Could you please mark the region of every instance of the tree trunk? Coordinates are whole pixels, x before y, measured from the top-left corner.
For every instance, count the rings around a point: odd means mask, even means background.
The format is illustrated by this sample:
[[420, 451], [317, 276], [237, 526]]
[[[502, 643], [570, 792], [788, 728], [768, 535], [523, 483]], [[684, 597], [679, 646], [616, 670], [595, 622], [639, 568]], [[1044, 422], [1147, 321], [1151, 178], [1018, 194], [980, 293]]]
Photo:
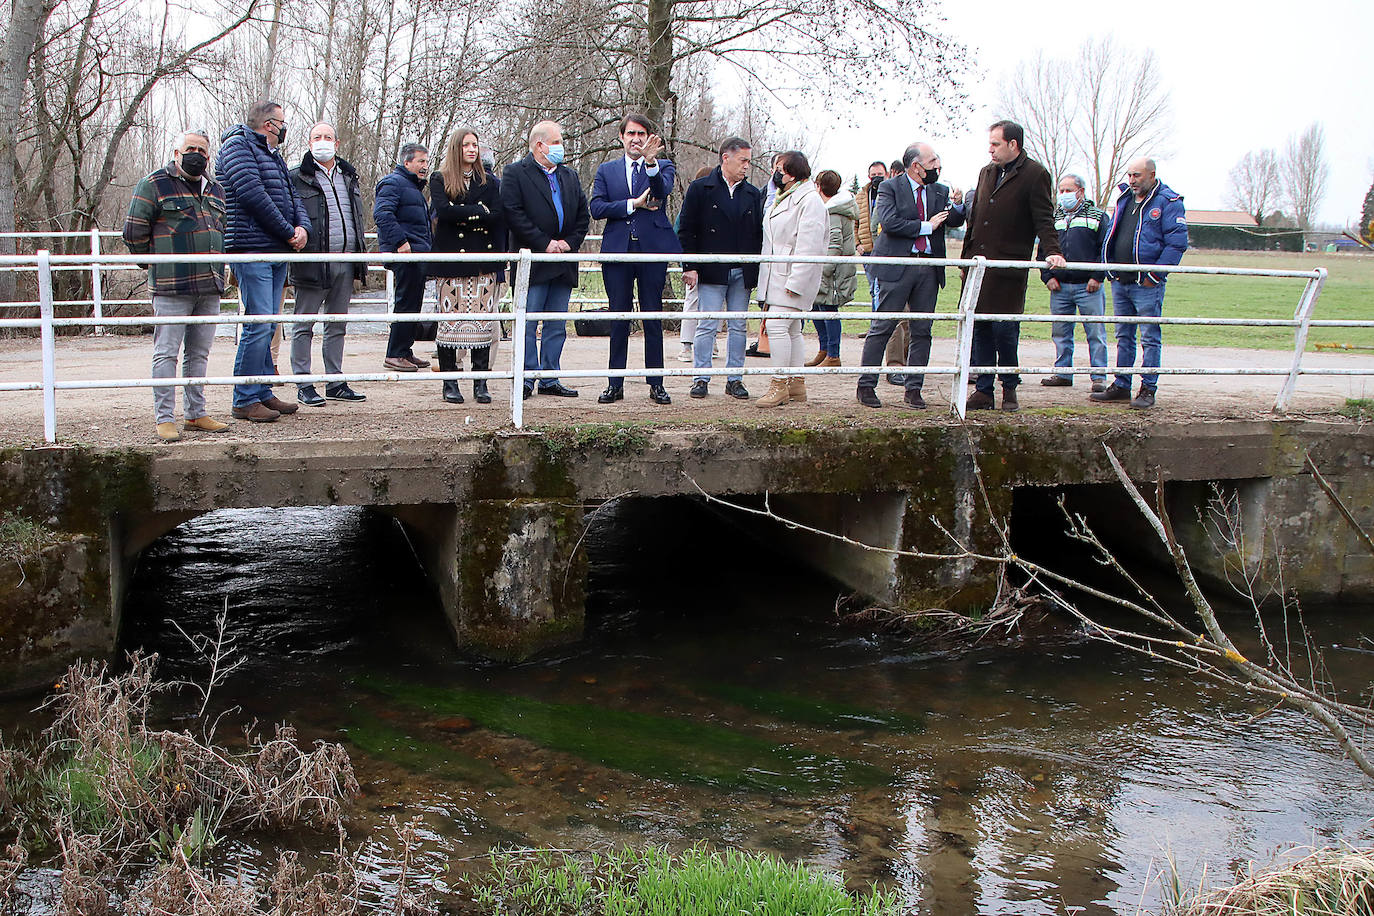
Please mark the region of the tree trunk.
[[[43, 27], [55, 4], [55, 0], [12, 0], [10, 20], [0, 55], [0, 111], [9, 113], [0, 120], [0, 232], [9, 233], [16, 231], [16, 146], [19, 115], [22, 108], [30, 61]], [[4, 272], [0, 277], [0, 300], [14, 301], [17, 278], [15, 272]], [[17, 253], [16, 239], [0, 237], [0, 255]]]
[[660, 132], [665, 133], [664, 117], [671, 94], [671, 80], [673, 60], [673, 0], [648, 0], [647, 9], [648, 38], [649, 42], [646, 66], [645, 114], [657, 125]]

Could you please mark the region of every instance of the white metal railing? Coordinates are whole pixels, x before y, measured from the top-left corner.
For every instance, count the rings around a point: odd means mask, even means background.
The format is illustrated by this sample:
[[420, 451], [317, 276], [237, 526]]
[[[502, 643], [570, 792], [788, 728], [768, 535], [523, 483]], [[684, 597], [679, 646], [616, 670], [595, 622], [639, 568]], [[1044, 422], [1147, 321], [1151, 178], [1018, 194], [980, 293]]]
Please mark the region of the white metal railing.
[[[434, 313], [179, 316], [55, 317], [52, 271], [63, 268], [90, 269], [129, 262], [129, 255], [54, 255], [42, 249], [33, 255], [0, 256], [0, 267], [26, 267], [38, 273], [39, 317], [0, 319], [0, 328], [39, 328], [41, 345], [40, 380], [0, 383], [0, 391], [42, 391], [45, 441], [56, 442], [56, 390], [250, 384], [277, 382], [425, 381], [471, 379], [506, 379], [512, 382], [510, 411], [514, 427], [523, 428], [523, 388], [545, 378], [708, 377], [726, 375], [776, 375], [780, 370], [791, 376], [888, 374], [908, 372], [905, 366], [775, 367], [533, 370], [524, 369], [525, 331], [529, 321], [572, 319], [576, 313], [526, 311], [531, 265], [542, 262], [592, 262], [663, 263], [663, 255], [599, 253], [504, 253], [515, 264], [514, 311], [502, 319], [514, 322], [512, 367], [508, 371], [404, 373], [397, 372], [291, 375], [57, 380], [55, 329], [62, 327], [148, 326], [161, 324], [346, 323], [421, 322], [436, 320]], [[976, 321], [1169, 324], [1294, 328], [1294, 353], [1289, 369], [1257, 367], [1151, 367], [1148, 374], [1284, 376], [1273, 410], [1286, 411], [1299, 375], [1350, 376], [1374, 375], [1374, 364], [1360, 368], [1319, 368], [1302, 366], [1307, 333], [1312, 326], [1374, 328], [1374, 320], [1316, 320], [1311, 317], [1328, 273], [1324, 267], [1306, 271], [1198, 266], [1142, 266], [1152, 272], [1302, 279], [1306, 281], [1292, 319], [1079, 316], [978, 314], [974, 310], [986, 269], [1039, 269], [1043, 262], [976, 259], [922, 259], [921, 265], [966, 268], [968, 272], [956, 313], [863, 313], [859, 320], [901, 316], [912, 319], [956, 322], [956, 357], [954, 365], [919, 367], [921, 374], [956, 376], [951, 407], [956, 416], [965, 418], [968, 376], [982, 373], [1061, 374], [1112, 374], [1117, 367], [987, 367], [970, 365], [973, 330]], [[429, 263], [491, 262], [493, 254], [270, 253], [221, 255], [215, 260], [230, 264], [265, 262]], [[907, 258], [734, 255], [690, 255], [693, 263], [911, 264]], [[598, 319], [644, 320], [649, 316], [762, 320], [771, 316], [767, 311], [670, 311], [659, 312], [597, 312]], [[149, 255], [137, 256], [145, 264], [205, 261], [205, 255]], [[451, 313], [445, 317], [493, 320], [491, 313]], [[1101, 264], [1070, 263], [1068, 269], [1101, 270]], [[801, 312], [797, 317], [831, 316], [843, 319], [844, 313]], [[1121, 374], [1143, 374], [1142, 367], [1121, 367]]]

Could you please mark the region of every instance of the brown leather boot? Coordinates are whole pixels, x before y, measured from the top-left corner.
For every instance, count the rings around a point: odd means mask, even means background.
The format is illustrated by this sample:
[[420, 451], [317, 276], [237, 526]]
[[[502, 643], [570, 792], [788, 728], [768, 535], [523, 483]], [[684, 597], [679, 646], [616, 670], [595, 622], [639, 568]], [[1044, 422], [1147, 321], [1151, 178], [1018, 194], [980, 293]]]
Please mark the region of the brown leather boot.
[[764, 395], [755, 401], [756, 406], [762, 408], [772, 408], [782, 406], [788, 403], [790, 399], [788, 379], [783, 378], [773, 378], [770, 382], [770, 387]]
[[822, 367], [838, 367], [842, 365], [840, 358], [836, 356], [832, 356], [827, 354], [826, 358], [819, 364]]
[[791, 377], [788, 382], [788, 393], [791, 401], [797, 403], [805, 403], [807, 400], [807, 396], [804, 377]]
[[804, 364], [807, 367], [814, 367], [822, 364], [829, 357], [825, 350], [820, 350], [816, 355]]

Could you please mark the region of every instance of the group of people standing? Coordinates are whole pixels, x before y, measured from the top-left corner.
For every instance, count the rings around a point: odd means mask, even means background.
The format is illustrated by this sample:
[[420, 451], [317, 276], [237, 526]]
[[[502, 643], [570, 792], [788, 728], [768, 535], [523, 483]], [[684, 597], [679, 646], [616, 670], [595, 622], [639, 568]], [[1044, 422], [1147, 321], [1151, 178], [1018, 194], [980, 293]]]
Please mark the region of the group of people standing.
[[[989, 162], [968, 194], [940, 183], [941, 159], [928, 143], [912, 143], [891, 173], [876, 161], [857, 200], [830, 169], [815, 176], [803, 152], [776, 153], [767, 187], [750, 184], [751, 144], [738, 136], [721, 143], [718, 163], [686, 188], [676, 229], [665, 211], [677, 175], [649, 118], [630, 113], [618, 125], [623, 155], [599, 166], [589, 199], [565, 158], [561, 126], [546, 120], [530, 129], [527, 154], [496, 177], [491, 157], [471, 128], [451, 133], [439, 168], [430, 175], [429, 150], [416, 142], [402, 145], [395, 168], [376, 185], [373, 213], [381, 252], [491, 255], [448, 263], [394, 263], [395, 313], [420, 313], [428, 280], [437, 283], [434, 339], [441, 371], [460, 372], [467, 352], [474, 372], [489, 371], [501, 327], [497, 316], [510, 250], [571, 254], [580, 250], [593, 219], [604, 220], [602, 253], [664, 254], [663, 260], [602, 262], [602, 275], [611, 312], [643, 312], [645, 369], [663, 368], [662, 299], [669, 261], [682, 261], [684, 285], [700, 311], [739, 313], [726, 321], [726, 369], [743, 369], [746, 350], [745, 314], [754, 295], [766, 311], [764, 329], [775, 374], [756, 405], [771, 408], [808, 399], [804, 377], [789, 373], [794, 366], [840, 365], [840, 322], [832, 314], [854, 298], [858, 278], [854, 264], [728, 262], [728, 255], [873, 255], [866, 272], [876, 312], [863, 345], [862, 365], [876, 368], [893, 358], [905, 369], [929, 364], [930, 319], [946, 279], [944, 266], [922, 262], [946, 257], [945, 230], [966, 225], [963, 256], [1027, 260], [1038, 237], [1055, 315], [1103, 315], [1102, 283], [1111, 272], [1115, 314], [1159, 316], [1166, 277], [1147, 272], [1111, 270], [1110, 264], [1177, 264], [1188, 244], [1182, 199], [1156, 180], [1151, 160], [1133, 162], [1112, 218], [1084, 199], [1081, 178], [1064, 176], [1055, 200], [1049, 173], [1026, 155], [1020, 125], [1001, 120], [990, 128]], [[131, 252], [212, 256], [224, 252], [365, 252], [359, 173], [338, 154], [335, 127], [323, 121], [311, 126], [301, 163], [291, 169], [279, 152], [288, 130], [281, 105], [264, 100], [224, 135], [212, 178], [208, 132], [188, 129], [176, 138], [172, 160], [135, 188], [123, 234]], [[278, 315], [288, 278], [296, 290], [296, 314], [344, 315], [363, 261], [261, 262], [234, 265], [245, 314]], [[217, 315], [226, 277], [222, 263], [152, 264], [149, 273], [155, 315]], [[313, 384], [299, 383], [295, 404], [278, 399], [267, 383], [247, 382], [234, 386], [233, 418], [268, 423], [305, 406], [366, 400], [344, 381], [329, 381], [322, 396]], [[523, 368], [540, 376], [526, 382], [523, 396], [578, 397], [557, 378], [566, 332], [563, 318], [526, 323]], [[179, 356], [186, 376], [203, 376], [215, 325], [171, 323], [155, 328], [153, 376], [175, 377]], [[579, 276], [576, 259], [532, 263], [526, 308], [529, 312], [566, 313]], [[175, 442], [183, 430], [222, 431], [228, 425], [208, 415], [199, 386], [186, 386], [183, 429], [174, 424], [174, 389], [154, 388], [157, 436]], [[975, 323], [972, 360], [981, 367], [1016, 367], [1020, 323], [1011, 318]], [[976, 305], [979, 313], [1018, 315], [1024, 310], [1027, 270], [988, 270]], [[244, 325], [234, 365], [235, 376], [275, 376], [272, 321]], [[415, 353], [419, 322], [393, 322], [383, 363], [391, 371], [413, 372], [431, 365]], [[1093, 399], [1152, 406], [1155, 376], [1144, 375], [1140, 394], [1131, 399], [1129, 371], [1112, 385], [1095, 372]], [[722, 321], [703, 317], [685, 344], [697, 369], [712, 367]], [[325, 322], [322, 351], [325, 374], [341, 376], [345, 322]], [[313, 324], [292, 324], [291, 371], [310, 375]], [[629, 321], [613, 322], [607, 368], [623, 371], [628, 361]], [[1118, 324], [1118, 367], [1134, 365], [1136, 325]], [[925, 408], [922, 373], [899, 376], [906, 407]], [[979, 375], [969, 408], [995, 407], [993, 375]], [[1072, 324], [1055, 323], [1059, 367], [1072, 366]], [[876, 371], [859, 376], [856, 398], [866, 407], [879, 408]], [[1159, 326], [1143, 326], [1144, 368], [1159, 366]], [[1106, 368], [1102, 324], [1088, 324], [1091, 366]], [[815, 317], [820, 349], [808, 362], [801, 331], [805, 317]], [[1017, 374], [1002, 372], [1002, 409], [1017, 410]], [[623, 376], [611, 375], [597, 402], [607, 404], [624, 398]], [[649, 400], [671, 404], [661, 375], [646, 376]], [[741, 374], [728, 374], [724, 391], [731, 398], [750, 399]], [[1067, 271], [1065, 253], [1073, 260], [1104, 262], [1104, 271]], [[709, 375], [697, 375], [689, 391], [692, 398], [709, 397]], [[443, 400], [464, 402], [458, 381], [444, 381]], [[487, 383], [474, 380], [474, 400], [491, 402]], [[1072, 385], [1067, 372], [1043, 379], [1045, 385]]]

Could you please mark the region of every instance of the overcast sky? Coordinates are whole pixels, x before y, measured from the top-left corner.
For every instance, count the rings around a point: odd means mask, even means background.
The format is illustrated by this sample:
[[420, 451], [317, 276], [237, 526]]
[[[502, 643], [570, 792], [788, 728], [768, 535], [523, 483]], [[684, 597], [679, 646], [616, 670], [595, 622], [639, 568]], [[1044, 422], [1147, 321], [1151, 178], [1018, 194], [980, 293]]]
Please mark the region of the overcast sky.
[[1110, 33], [1121, 44], [1154, 49], [1172, 96], [1174, 132], [1169, 153], [1157, 156], [1160, 178], [1183, 195], [1190, 209], [1222, 209], [1228, 171], [1246, 151], [1266, 147], [1281, 149], [1289, 135], [1317, 120], [1324, 125], [1330, 177], [1318, 220], [1343, 224], [1357, 220], [1374, 172], [1374, 0], [1251, 0], [1161, 0], [1127, 3], [1116, 0], [1034, 3], [1023, 0], [945, 0], [946, 32], [971, 46], [976, 70], [967, 82], [975, 109], [966, 129], [938, 131], [928, 137], [915, 125], [918, 101], [894, 111], [861, 116], [858, 127], [839, 126], [821, 140], [819, 166], [839, 169], [847, 178], [876, 158], [894, 159], [912, 139], [931, 139], [942, 156], [945, 180], [966, 189], [986, 162], [986, 129], [999, 75], [1039, 50], [1053, 56], [1070, 56], [1086, 38]]

